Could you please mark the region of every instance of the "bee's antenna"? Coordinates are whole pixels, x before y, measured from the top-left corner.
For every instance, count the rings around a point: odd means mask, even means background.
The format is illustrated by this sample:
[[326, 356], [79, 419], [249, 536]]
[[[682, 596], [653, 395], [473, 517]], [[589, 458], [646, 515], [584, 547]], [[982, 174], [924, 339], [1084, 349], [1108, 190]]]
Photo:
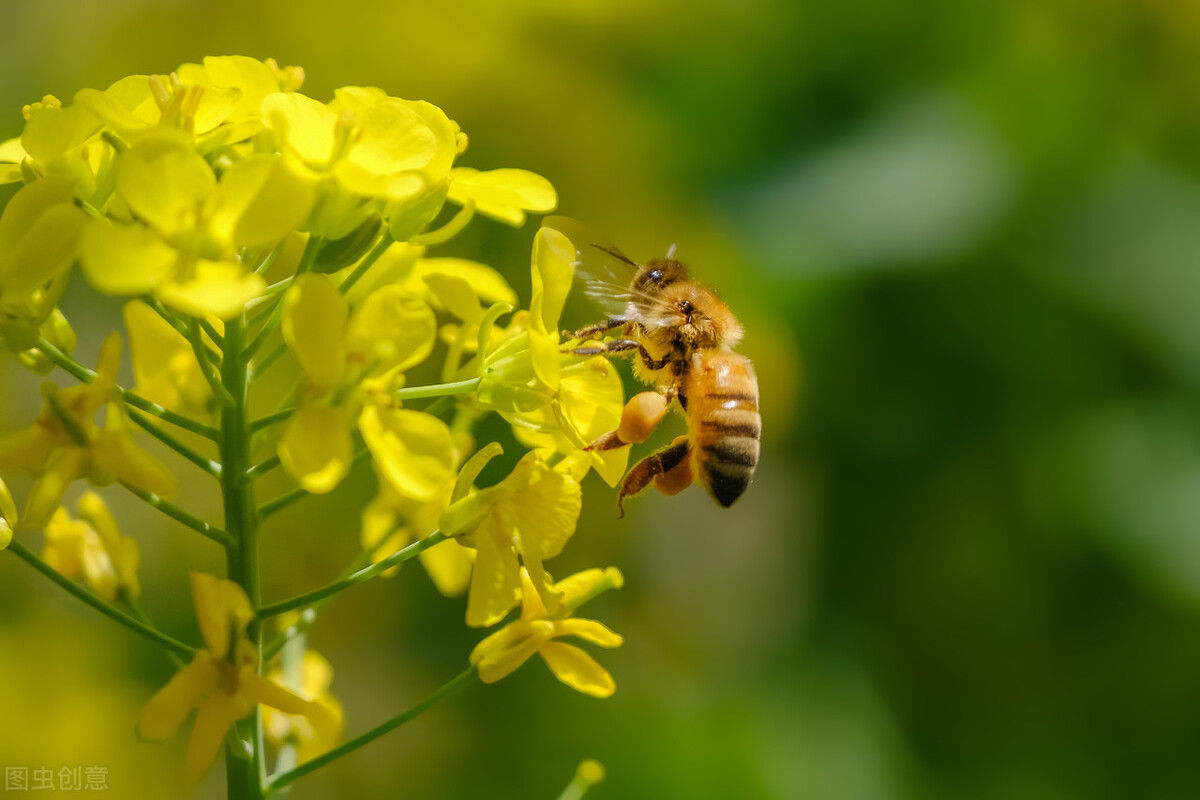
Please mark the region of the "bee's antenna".
[[592, 243], [591, 246], [614, 257], [627, 264], [634, 267], [638, 267], [639, 265], [614, 247], [607, 247], [596, 243]]
[[667, 259], [670, 260], [674, 259], [675, 254], [677, 245], [673, 242], [668, 249], [666, 256]]

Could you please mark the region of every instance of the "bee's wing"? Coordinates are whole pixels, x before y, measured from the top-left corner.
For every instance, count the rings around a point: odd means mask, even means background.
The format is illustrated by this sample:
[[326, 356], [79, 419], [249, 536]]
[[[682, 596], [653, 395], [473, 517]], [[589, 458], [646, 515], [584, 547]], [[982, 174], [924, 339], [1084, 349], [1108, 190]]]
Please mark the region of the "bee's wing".
[[624, 254], [607, 240], [594, 234], [587, 226], [577, 220], [561, 216], [550, 216], [542, 221], [543, 226], [559, 231], [569, 239], [576, 252], [576, 277], [583, 284], [585, 294], [603, 311], [611, 318], [626, 318], [630, 301], [635, 298], [631, 288], [632, 282], [639, 265]]

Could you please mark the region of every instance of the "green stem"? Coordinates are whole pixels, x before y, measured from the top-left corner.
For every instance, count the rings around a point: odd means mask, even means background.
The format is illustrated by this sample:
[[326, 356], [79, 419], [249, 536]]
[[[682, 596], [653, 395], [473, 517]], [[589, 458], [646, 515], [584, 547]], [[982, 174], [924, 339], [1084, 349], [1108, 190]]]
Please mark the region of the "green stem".
[[146, 491], [127, 483], [122, 482], [122, 486], [131, 493], [165, 515], [192, 529], [227, 548], [231, 546], [234, 542], [233, 538], [225, 531], [202, 520], [179, 507], [155, 494]]
[[[230, 389], [222, 381], [222, 376], [218, 371], [216, 364], [209, 359], [202, 341], [199, 325], [194, 321], [188, 328], [188, 337], [199, 366], [215, 397], [224, 409], [228, 409], [235, 401]], [[222, 358], [221, 364], [230, 361], [237, 364], [237, 359]], [[221, 434], [225, 433], [224, 425]]]
[[219, 477], [221, 470], [220, 464], [198, 453], [175, 437], [152, 422], [135, 409], [128, 409], [129, 418], [151, 435], [183, 457], [214, 477]]
[[295, 412], [296, 408], [288, 408], [281, 411], [265, 416], [253, 421], [250, 425], [251, 432], [257, 432], [265, 428], [290, 418]]
[[[254, 484], [248, 473], [251, 467], [248, 401], [249, 378], [248, 361], [244, 356], [245, 320], [243, 315], [227, 322], [225, 329], [226, 352], [218, 379], [231, 400], [222, 410], [220, 447], [225, 524], [231, 542], [227, 549], [228, 577], [243, 588], [254, 607], [261, 604], [257, 534], [258, 518], [254, 496]], [[263, 781], [265, 777], [261, 716], [257, 708], [250, 717], [235, 727], [235, 734], [227, 748], [227, 784], [231, 797], [240, 800], [258, 800], [263, 797]], [[258, 667], [261, 674], [261, 623], [252, 619], [247, 628], [247, 636], [259, 655]]]
[[476, 669], [471, 666], [437, 689], [419, 704], [334, 749], [327, 752], [271, 779], [267, 786], [268, 792], [272, 794], [303, 776], [312, 772], [351, 752], [356, 750], [414, 719], [434, 704], [463, 688], [476, 677]]
[[[336, 597], [331, 595], [309, 606], [302, 611], [300, 617], [274, 638], [265, 644], [263, 650], [263, 657], [264, 663], [269, 663], [288, 643], [306, 632], [315, 622], [319, 614]], [[345, 578], [360, 569], [370, 564], [370, 552], [364, 552], [341, 573], [340, 578]]]
[[398, 399], [416, 399], [470, 393], [477, 387], [481, 379], [477, 377], [462, 381], [397, 389], [392, 392], [392, 396]]
[[256, 375], [262, 374], [266, 372], [272, 364], [285, 354], [287, 350], [287, 344], [281, 342], [279, 345], [254, 364], [254, 371]]
[[[128, 405], [146, 412], [176, 426], [213, 440], [219, 437], [216, 429], [171, 411], [138, 395], [130, 390], [118, 387], [118, 391]], [[95, 379], [96, 373], [80, 364], [43, 337], [39, 337], [37, 347], [55, 364], [81, 382], [90, 383]]]
[[82, 588], [50, 566], [21, 543], [14, 538], [6, 549], [19, 557], [69, 593], [113, 620], [148, 639], [189, 660], [196, 652], [193, 648], [118, 610]]
[[258, 510], [259, 519], [266, 519], [309, 494], [304, 488], [298, 488], [290, 491], [263, 504]]
[[280, 465], [281, 461], [280, 457], [277, 455], [269, 458], [251, 467], [247, 472], [247, 476], [252, 479], [256, 479], [268, 473], [272, 470]]
[[359, 570], [344, 578], [312, 591], [280, 602], [258, 608], [255, 616], [261, 620], [310, 605], [324, 598], [338, 593], [350, 587], [374, 578], [389, 569], [411, 559], [423, 551], [450, 538], [439, 531], [435, 531], [427, 537], [406, 547], [377, 563]]
[[390, 234], [386, 230], [379, 241], [373, 248], [344, 280], [338, 289], [344, 294], [355, 285], [394, 242]]

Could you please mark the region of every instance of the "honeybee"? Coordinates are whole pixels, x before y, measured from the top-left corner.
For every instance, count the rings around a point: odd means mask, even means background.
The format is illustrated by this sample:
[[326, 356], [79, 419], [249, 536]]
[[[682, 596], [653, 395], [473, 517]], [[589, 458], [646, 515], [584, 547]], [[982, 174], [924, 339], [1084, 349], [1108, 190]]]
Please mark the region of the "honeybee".
[[[730, 507], [747, 489], [759, 459], [761, 432], [757, 379], [751, 361], [733, 350], [743, 337], [743, 328], [727, 305], [712, 291], [692, 279], [685, 264], [676, 259], [674, 244], [665, 256], [639, 264], [614, 247], [595, 238], [581, 223], [562, 217], [549, 217], [543, 224], [565, 234], [577, 251], [576, 271], [586, 284], [586, 293], [609, 313], [605, 320], [577, 330], [561, 332], [566, 341], [580, 342], [564, 350], [579, 355], [632, 355], [635, 376], [656, 390], [641, 393], [628, 400], [617, 429], [592, 442], [587, 449], [605, 450], [646, 441], [676, 401], [687, 419], [688, 433], [635, 464], [624, 477], [618, 496], [618, 509], [624, 517], [623, 500], [644, 490], [651, 482], [666, 495], [677, 494], [697, 479], [721, 507]], [[620, 327], [621, 337], [604, 340], [602, 335]]]

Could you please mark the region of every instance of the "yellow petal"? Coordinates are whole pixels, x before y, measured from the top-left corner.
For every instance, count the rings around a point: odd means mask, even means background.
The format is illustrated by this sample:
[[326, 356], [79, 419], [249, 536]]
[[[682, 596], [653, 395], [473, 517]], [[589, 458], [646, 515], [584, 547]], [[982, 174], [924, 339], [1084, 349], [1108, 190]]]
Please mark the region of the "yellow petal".
[[476, 536], [476, 559], [473, 571], [466, 615], [466, 625], [473, 627], [486, 627], [500, 621], [519, 601], [521, 587], [517, 557], [510, 546], [501, 543], [506, 540], [506, 532], [502, 523], [493, 516], [485, 519]]
[[216, 179], [210, 167], [181, 136], [156, 135], [144, 138], [126, 150], [119, 159], [116, 174], [116, 191], [134, 213], [169, 236], [194, 227], [201, 209], [210, 198], [216, 188]]
[[140, 713], [137, 722], [137, 733], [140, 738], [152, 741], [162, 741], [171, 738], [188, 714], [201, 698], [216, 689], [217, 673], [210, 655], [202, 653], [176, 673], [166, 685], [149, 700]]
[[546, 213], [554, 210], [557, 204], [557, 196], [554, 188], [548, 180], [534, 173], [518, 169], [499, 169], [483, 172], [468, 168], [456, 168], [451, 171], [449, 199], [463, 205], [473, 200], [478, 212], [514, 226], [522, 226], [526, 218], [525, 212]]
[[381, 474], [399, 494], [420, 501], [430, 500], [443, 487], [454, 479], [455, 449], [449, 427], [437, 417], [417, 411], [369, 406], [360, 415], [359, 428]]
[[562, 595], [564, 604], [571, 608], [575, 608], [582, 603], [585, 598], [599, 591], [609, 588], [621, 588], [624, 583], [624, 579], [620, 571], [613, 566], [602, 570], [597, 568], [585, 570], [574, 574], [556, 583], [553, 588]]
[[574, 618], [553, 621], [555, 637], [571, 635], [593, 643], [603, 647], [612, 648], [620, 646], [623, 642], [623, 638], [602, 624], [593, 620]]
[[35, 161], [46, 162], [56, 158], [69, 150], [79, 147], [100, 128], [101, 122], [88, 109], [74, 105], [70, 106], [51, 107], [38, 103], [32, 108], [21, 137], [21, 143], [24, 149]]
[[517, 300], [516, 293], [501, 274], [490, 266], [466, 259], [452, 258], [423, 258], [418, 261], [413, 269], [409, 285], [414, 285], [433, 274], [449, 275], [461, 278], [467, 282], [478, 296], [486, 303], [505, 302], [515, 306]]
[[253, 608], [243, 589], [231, 581], [217, 578], [213, 575], [192, 571], [190, 575], [193, 602], [200, 629], [208, 650], [218, 660], [225, 660], [229, 651], [231, 632], [242, 632], [253, 617]]
[[231, 56], [210, 56], [204, 58], [203, 65], [209, 80], [217, 86], [234, 87], [240, 90], [240, 96], [234, 113], [235, 117], [257, 115], [263, 98], [279, 91], [279, 83], [271, 69], [261, 61], [246, 56], [235, 55]]
[[582, 693], [600, 698], [604, 698], [612, 695], [616, 687], [611, 675], [583, 650], [577, 647], [559, 642], [548, 642], [539, 651], [546, 664], [560, 681]]
[[522, 461], [528, 470], [528, 484], [514, 495], [510, 502], [512, 517], [517, 528], [521, 551], [524, 556], [542, 559], [551, 558], [559, 553], [574, 531], [582, 505], [580, 484], [572, 478], [548, 467], [529, 453]]
[[347, 340], [347, 349], [360, 363], [374, 364], [373, 373], [394, 369], [406, 370], [425, 360], [432, 350], [436, 334], [436, 317], [427, 303], [397, 285], [382, 288], [370, 295], [355, 313], [350, 323]]
[[137, 444], [128, 431], [112, 428], [116, 424], [112, 418], [120, 415], [113, 403], [108, 410], [110, 418], [106, 423], [109, 427], [97, 434], [92, 444], [91, 457], [96, 467], [102, 472], [134, 487], [163, 497], [173, 497], [178, 488], [177, 479], [161, 462]]
[[[484, 314], [474, 290], [467, 280], [457, 275], [438, 273], [431, 273], [424, 276], [424, 282], [445, 308], [464, 322], [478, 324]], [[475, 336], [473, 331], [467, 331], [466, 336]]]
[[303, 403], [290, 419], [277, 448], [284, 470], [308, 492], [318, 494], [329, 493], [343, 480], [349, 469], [353, 448], [346, 412], [339, 407], [329, 406], [313, 401]]
[[87, 457], [85, 449], [77, 447], [70, 447], [56, 452], [47, 468], [36, 480], [27, 497], [22, 521], [24, 525], [35, 529], [43, 526], [60, 503], [70, 483], [83, 476]]
[[475, 647], [470, 656], [470, 662], [476, 666], [481, 680], [485, 683], [495, 683], [515, 671], [548, 642], [552, 632], [551, 624], [543, 621], [534, 623], [518, 622], [512, 623], [486, 638]]
[[140, 395], [169, 409], [200, 414], [207, 408], [211, 395], [211, 388], [204, 376], [189, 341], [148, 305], [137, 300], [126, 303], [123, 315], [132, 354], [132, 363], [137, 390]]
[[294, 93], [275, 93], [266, 96], [261, 103], [261, 112], [265, 125], [275, 133], [280, 142], [284, 143], [302, 159], [313, 165], [324, 165], [333, 157], [334, 131], [337, 115], [323, 104], [302, 94]]
[[315, 185], [290, 167], [282, 156], [261, 154], [246, 158], [231, 165], [222, 175], [218, 189], [221, 199], [220, 208], [212, 220], [212, 227], [219, 237], [236, 248], [272, 244], [302, 224], [312, 208], [315, 197]]
[[171, 275], [180, 255], [156, 234], [141, 225], [112, 224], [104, 220], [92, 220], [85, 228], [81, 237], [79, 253], [84, 273], [90, 283], [100, 292], [118, 295], [140, 294], [152, 291]]
[[244, 271], [240, 265], [230, 262], [218, 262], [201, 259], [197, 264], [193, 278], [182, 280], [169, 280], [157, 288], [157, 295], [168, 305], [190, 315], [200, 317], [215, 316], [222, 320], [228, 320], [240, 313], [247, 302], [259, 296], [266, 287], [262, 277]]
[[420, 557], [423, 566], [440, 593], [448, 597], [460, 595], [468, 589], [474, 560], [474, 552], [455, 541], [446, 541], [421, 552]]
[[18, 521], [18, 513], [10, 491], [2, 479], [0, 479], [0, 518], [6, 522], [11, 526], [15, 526]]
[[284, 300], [282, 327], [284, 339], [297, 357], [310, 384], [319, 392], [331, 390], [338, 384], [345, 366], [344, 342], [346, 335], [348, 312], [346, 301], [328, 276], [317, 274], [307, 273], [300, 276], [289, 289]]
[[248, 712], [242, 713], [242, 705], [220, 693], [200, 704], [185, 757], [184, 774], [185, 782], [190, 785], [196, 784], [211, 765], [229, 728], [239, 719], [245, 716]]

